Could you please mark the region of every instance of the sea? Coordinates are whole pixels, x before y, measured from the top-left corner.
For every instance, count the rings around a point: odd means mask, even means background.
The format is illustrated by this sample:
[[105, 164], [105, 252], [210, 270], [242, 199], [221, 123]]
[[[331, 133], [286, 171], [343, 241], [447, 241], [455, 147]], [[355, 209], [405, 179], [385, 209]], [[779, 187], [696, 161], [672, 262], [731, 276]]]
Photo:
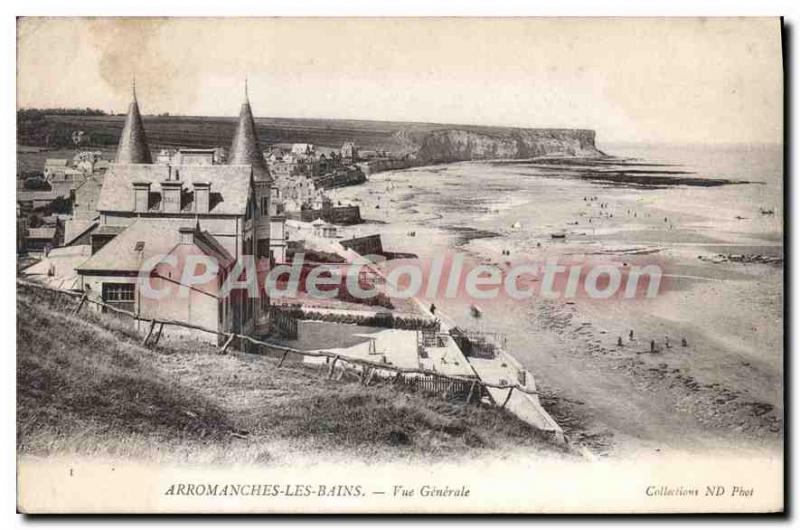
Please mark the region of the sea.
[[[666, 266], [672, 288], [654, 301], [593, 303], [533, 301], [524, 306], [490, 307], [478, 319], [462, 301], [432, 300], [456, 325], [504, 335], [510, 352], [529, 368], [541, 386], [561, 399], [577, 402], [570, 414], [581, 418], [584, 430], [609, 435], [611, 446], [647, 450], [736, 444], [782, 428], [783, 322], [783, 249], [784, 197], [783, 150], [781, 145], [696, 145], [607, 144], [599, 148], [612, 157], [601, 164], [578, 160], [524, 161], [474, 161], [414, 168], [371, 175], [368, 184], [336, 192], [336, 199], [358, 203], [367, 222], [361, 230], [381, 233], [387, 251], [414, 252], [423, 259], [447, 252], [464, 252], [489, 264], [518, 259], [542, 260], [552, 256], [600, 255], [621, 262], [656, 260]], [[730, 262], [731, 256], [770, 256], [772, 263]], [[769, 414], [750, 412], [753, 403], [759, 403]], [[659, 354], [650, 354], [650, 343], [656, 344]], [[656, 177], [657, 185], [648, 185], [647, 176]], [[626, 339], [635, 330], [635, 340]]]

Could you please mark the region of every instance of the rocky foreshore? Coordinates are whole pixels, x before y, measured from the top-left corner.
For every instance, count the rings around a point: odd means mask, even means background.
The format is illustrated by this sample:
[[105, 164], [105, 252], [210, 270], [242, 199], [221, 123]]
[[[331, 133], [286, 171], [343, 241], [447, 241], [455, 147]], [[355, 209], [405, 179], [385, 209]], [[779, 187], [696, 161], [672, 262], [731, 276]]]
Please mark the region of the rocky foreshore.
[[717, 254], [711, 257], [705, 256], [698, 256], [698, 259], [713, 263], [756, 263], [778, 265], [782, 265], [784, 260], [782, 256], [770, 256], [762, 254]]

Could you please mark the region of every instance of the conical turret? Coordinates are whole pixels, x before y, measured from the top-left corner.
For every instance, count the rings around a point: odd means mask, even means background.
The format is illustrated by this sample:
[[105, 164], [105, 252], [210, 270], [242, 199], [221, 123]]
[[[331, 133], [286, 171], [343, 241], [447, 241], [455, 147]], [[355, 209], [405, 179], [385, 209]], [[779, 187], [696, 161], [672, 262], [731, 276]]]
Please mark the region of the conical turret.
[[260, 147], [255, 125], [247, 93], [245, 88], [245, 100], [241, 107], [238, 123], [228, 158], [228, 163], [232, 165], [252, 165], [255, 180], [270, 180], [270, 175], [262, 152]]
[[135, 88], [134, 84], [132, 99], [118, 145], [115, 162], [121, 164], [151, 164], [152, 160], [143, 125], [136, 97]]

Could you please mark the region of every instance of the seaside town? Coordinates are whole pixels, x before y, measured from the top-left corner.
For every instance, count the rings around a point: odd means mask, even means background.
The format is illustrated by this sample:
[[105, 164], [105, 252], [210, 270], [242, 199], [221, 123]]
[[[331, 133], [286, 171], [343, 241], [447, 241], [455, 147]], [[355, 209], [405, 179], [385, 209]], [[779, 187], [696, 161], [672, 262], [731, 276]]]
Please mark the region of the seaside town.
[[[459, 327], [433, 305], [428, 306], [415, 298], [393, 298], [387, 291], [383, 262], [415, 255], [383, 246], [379, 225], [363, 223], [361, 206], [336, 198], [338, 189], [362, 184], [376, 172], [414, 166], [414, 155], [362, 149], [352, 141], [345, 141], [339, 150], [301, 143], [264, 146], [260, 143], [246, 89], [231, 147], [151, 149], [134, 89], [114, 158], [106, 159], [101, 152], [81, 149], [82, 131], [74, 132], [76, 150], [73, 158], [47, 158], [41, 173], [17, 179], [17, 251], [21, 278], [54, 289], [76, 293], [98, 303], [98, 311], [116, 310], [135, 317], [129, 324], [145, 338], [143, 343], [193, 338], [217, 344], [226, 352], [234, 337], [248, 337], [274, 348], [260, 349], [241, 339], [233, 345], [244, 352], [261, 353], [284, 346], [305, 354], [303, 361], [336, 379], [355, 369], [363, 379], [394, 378], [402, 372], [410, 385], [447, 397], [504, 408], [560, 445], [566, 442], [562, 429], [540, 404], [533, 375], [503, 348], [504, 338], [496, 333]], [[252, 255], [258, 263], [259, 283], [271, 269], [283, 266], [290, 270], [297, 256], [304, 276], [316, 265], [364, 264], [357, 280], [362, 288], [376, 289], [377, 295], [362, 300], [342, 289], [333, 297], [277, 297], [264, 291], [256, 298], [222, 290], [224, 279]], [[185, 285], [179, 269], [191, 254], [208, 257], [220, 265], [215, 274], [201, 285]], [[144, 295], [139, 277], [144, 271], [155, 289], [173, 286], [190, 289], [189, 296], [158, 299]], [[187, 325], [162, 325], [154, 337], [154, 322], [175, 322]]]
[[785, 24], [782, 18], [460, 18], [17, 16], [16, 21], [15, 160], [15, 333], [14, 378], [17, 511], [21, 513], [240, 513], [599, 513], [740, 512], [781, 507], [785, 470], [786, 269]]

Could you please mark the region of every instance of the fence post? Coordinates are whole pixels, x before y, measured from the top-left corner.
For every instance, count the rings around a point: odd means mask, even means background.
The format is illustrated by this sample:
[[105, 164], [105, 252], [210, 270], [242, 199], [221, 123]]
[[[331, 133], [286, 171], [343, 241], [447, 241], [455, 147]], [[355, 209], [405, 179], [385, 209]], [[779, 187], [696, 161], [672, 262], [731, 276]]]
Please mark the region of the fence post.
[[362, 380], [364, 386], [368, 386], [370, 383], [375, 372], [375, 369], [371, 368], [365, 372]]
[[157, 345], [159, 341], [163, 330], [164, 324], [162, 321], [159, 326], [158, 330], [152, 344], [154, 348], [156, 345], [157, 347]]
[[235, 333], [231, 333], [228, 338], [219, 352], [222, 355], [226, 354], [228, 348], [235, 337]]
[[443, 399], [447, 399], [455, 383], [451, 380], [448, 385], [445, 389], [443, 393]]
[[511, 387], [505, 400], [501, 406], [500, 409], [504, 409], [506, 405], [509, 401], [513, 392], [514, 388], [515, 387]]
[[340, 358], [337, 354], [331, 363], [327, 376], [328, 379], [332, 379], [331, 378], [333, 374], [334, 370], [336, 364], [339, 359]]
[[283, 364], [287, 357], [289, 352], [288, 348], [287, 350], [285, 350], [278, 365], [277, 364], [277, 368], [280, 368]]
[[477, 383], [476, 381], [472, 381], [474, 382], [471, 384], [469, 392], [466, 399], [466, 403], [468, 404], [471, 402], [474, 390]]
[[155, 319], [152, 319], [150, 323], [149, 331], [148, 332], [144, 338], [141, 344], [146, 346], [146, 345], [152, 334], [154, 330], [156, 323]]
[[77, 315], [80, 310], [85, 302], [88, 296], [88, 291], [84, 291], [83, 295], [81, 297], [79, 302], [77, 306], [73, 311], [73, 315]]

